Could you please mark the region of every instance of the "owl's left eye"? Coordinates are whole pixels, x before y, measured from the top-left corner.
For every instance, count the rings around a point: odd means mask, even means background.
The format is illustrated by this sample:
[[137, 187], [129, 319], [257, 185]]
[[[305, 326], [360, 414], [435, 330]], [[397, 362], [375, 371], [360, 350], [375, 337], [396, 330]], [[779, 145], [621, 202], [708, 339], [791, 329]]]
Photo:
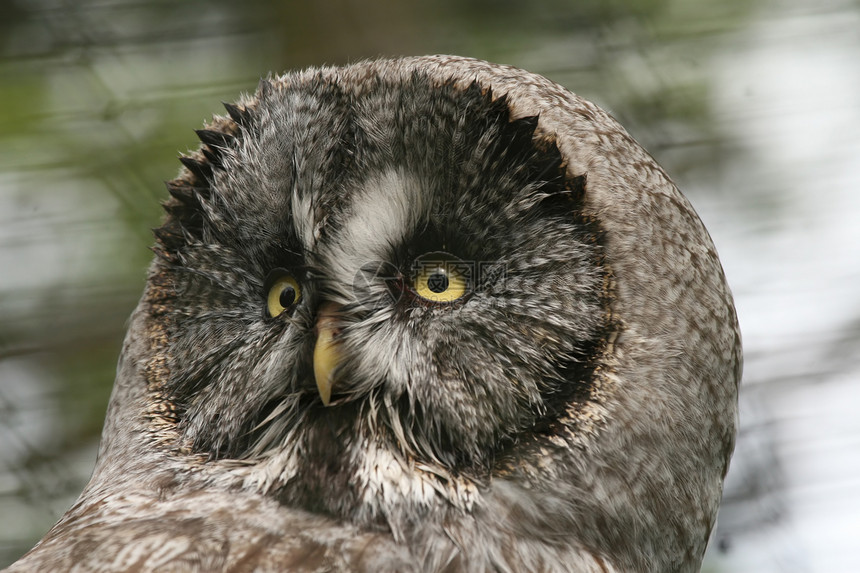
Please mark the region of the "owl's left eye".
[[412, 286], [415, 294], [426, 301], [432, 303], [453, 303], [464, 297], [469, 292], [469, 269], [467, 264], [449, 254], [440, 252], [425, 255], [416, 260]]
[[296, 278], [290, 273], [283, 269], [275, 269], [269, 275], [266, 281], [267, 289], [267, 309], [269, 317], [275, 317], [279, 316], [286, 311], [292, 310], [301, 298], [301, 288]]

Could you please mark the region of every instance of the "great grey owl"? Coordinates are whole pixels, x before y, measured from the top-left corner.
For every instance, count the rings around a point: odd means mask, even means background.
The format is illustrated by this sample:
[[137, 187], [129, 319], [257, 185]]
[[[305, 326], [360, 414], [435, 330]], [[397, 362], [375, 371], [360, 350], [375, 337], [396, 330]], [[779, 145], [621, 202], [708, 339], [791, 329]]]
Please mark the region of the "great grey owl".
[[44, 539], [9, 571], [74, 571], [659, 572], [698, 570], [715, 517], [734, 440], [741, 353], [735, 310], [714, 246], [692, 207], [653, 159], [604, 111], [538, 75], [472, 59], [440, 56], [364, 62], [344, 67], [318, 68], [269, 79], [199, 132], [201, 148], [181, 159], [184, 169], [171, 182], [145, 291], [128, 328], [94, 475], [79, 499]]

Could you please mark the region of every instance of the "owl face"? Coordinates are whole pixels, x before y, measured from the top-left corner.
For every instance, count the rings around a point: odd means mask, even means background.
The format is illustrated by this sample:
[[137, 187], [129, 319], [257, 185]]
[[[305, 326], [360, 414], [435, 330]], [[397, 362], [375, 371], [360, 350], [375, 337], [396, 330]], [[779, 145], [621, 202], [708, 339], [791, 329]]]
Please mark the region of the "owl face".
[[601, 226], [581, 211], [586, 177], [569, 176], [553, 137], [535, 138], [537, 116], [512, 117], [506, 99], [476, 85], [435, 84], [419, 73], [404, 82], [370, 81], [349, 86], [308, 78], [294, 82], [262, 84], [255, 102], [228, 108], [232, 116], [201, 132], [201, 154], [184, 160], [189, 170], [168, 185], [174, 198], [167, 205], [168, 219], [159, 231], [158, 262], [148, 296], [168, 309], [156, 319], [164, 333], [165, 375], [155, 381], [172, 406], [171, 413], [183, 448], [217, 458], [253, 458], [280, 447], [305, 428], [324, 428], [345, 434], [338, 442], [379, 441], [416, 460], [475, 475], [485, 474], [518, 442], [550, 427], [572, 404], [591, 400], [593, 369], [609, 330], [608, 271], [602, 263]]

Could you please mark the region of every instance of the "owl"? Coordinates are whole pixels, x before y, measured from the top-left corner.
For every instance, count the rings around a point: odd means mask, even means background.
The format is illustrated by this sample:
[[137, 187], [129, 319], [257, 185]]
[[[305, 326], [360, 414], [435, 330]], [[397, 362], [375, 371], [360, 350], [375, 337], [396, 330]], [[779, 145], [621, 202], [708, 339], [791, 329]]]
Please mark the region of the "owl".
[[734, 306], [715, 248], [693, 208], [654, 160], [604, 111], [544, 78], [512, 67], [459, 57], [435, 56], [373, 61], [313, 69], [268, 79], [197, 133], [202, 143], [171, 182], [144, 292], [127, 329], [94, 475], [76, 503], [36, 547], [8, 570], [22, 571], [697, 572], [714, 522], [735, 435], [741, 344]]

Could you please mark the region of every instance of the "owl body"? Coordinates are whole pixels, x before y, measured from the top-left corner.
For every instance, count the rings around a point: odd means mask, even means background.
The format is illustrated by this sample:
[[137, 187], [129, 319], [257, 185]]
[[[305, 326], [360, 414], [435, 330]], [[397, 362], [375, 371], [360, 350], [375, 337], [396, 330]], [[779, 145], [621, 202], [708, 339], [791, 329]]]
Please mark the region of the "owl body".
[[168, 186], [165, 223], [156, 231], [155, 261], [126, 336], [94, 476], [79, 500], [41, 542], [9, 571], [50, 570], [115, 571], [697, 571], [714, 521], [735, 432], [740, 340], [732, 300], [712, 242], [692, 208], [658, 165], [604, 111], [537, 75], [476, 60], [439, 56], [358, 63], [349, 67], [313, 69], [268, 80], [199, 132], [203, 146], [182, 160], [186, 168]]

